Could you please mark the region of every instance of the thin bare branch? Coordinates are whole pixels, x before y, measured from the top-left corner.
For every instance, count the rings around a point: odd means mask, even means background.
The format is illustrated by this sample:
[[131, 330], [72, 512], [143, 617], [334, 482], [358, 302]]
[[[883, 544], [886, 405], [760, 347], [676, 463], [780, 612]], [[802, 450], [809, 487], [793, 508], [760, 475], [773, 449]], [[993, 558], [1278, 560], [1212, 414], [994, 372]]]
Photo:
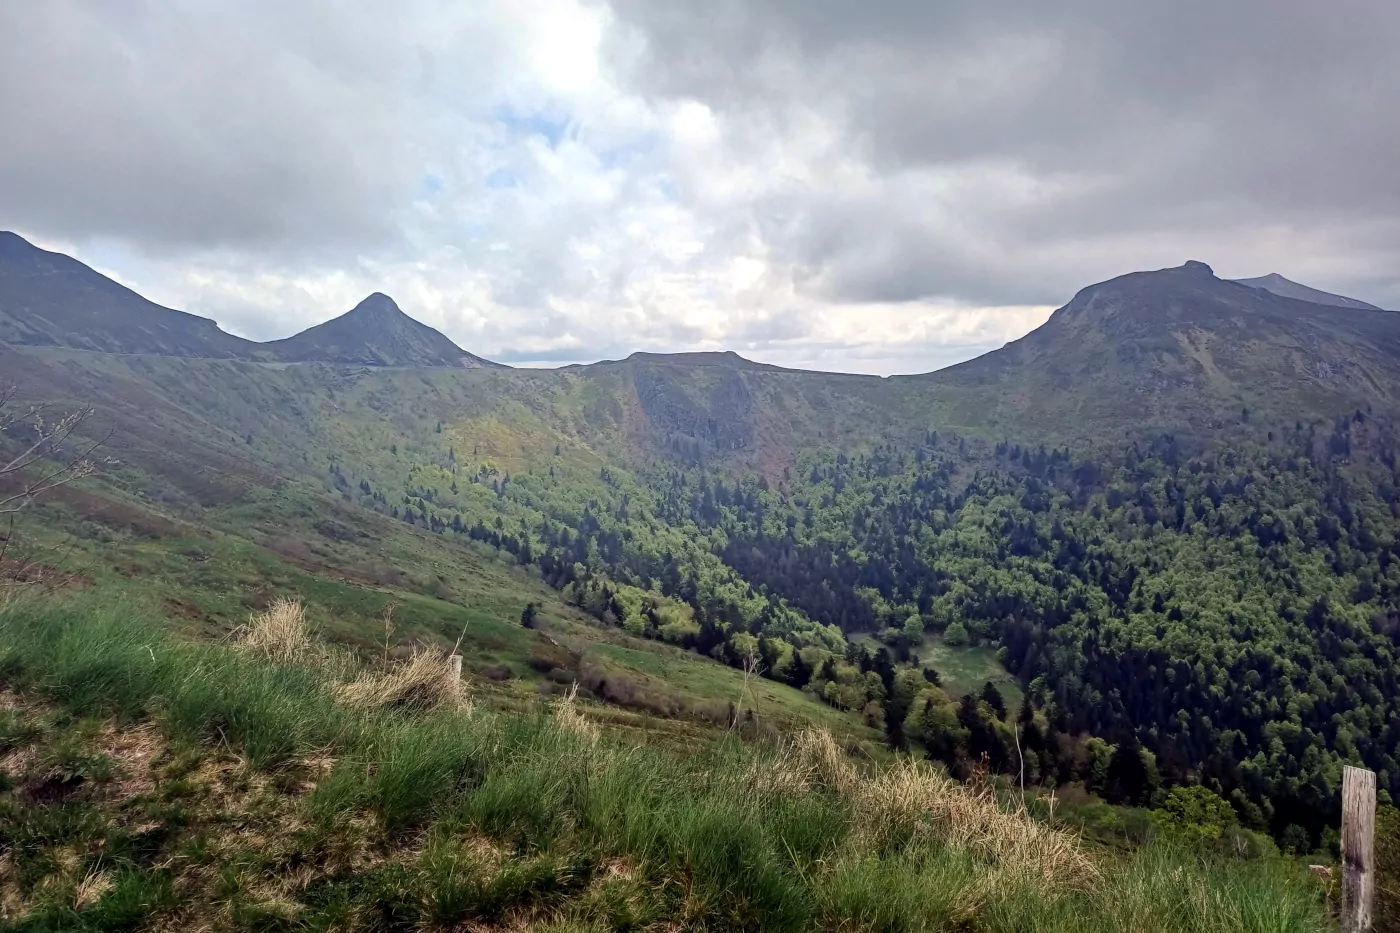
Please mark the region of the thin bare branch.
[[14, 385], [0, 387], [0, 449], [8, 438], [19, 442], [18, 452], [0, 453], [0, 515], [7, 525], [0, 546], [0, 585], [44, 582], [76, 547], [76, 539], [44, 548], [18, 547], [16, 533], [16, 516], [54, 489], [93, 475], [110, 461], [96, 459], [96, 452], [110, 439], [109, 435], [76, 443], [83, 427], [96, 413], [90, 404], [63, 410], [51, 402], [24, 407], [17, 406], [18, 390]]

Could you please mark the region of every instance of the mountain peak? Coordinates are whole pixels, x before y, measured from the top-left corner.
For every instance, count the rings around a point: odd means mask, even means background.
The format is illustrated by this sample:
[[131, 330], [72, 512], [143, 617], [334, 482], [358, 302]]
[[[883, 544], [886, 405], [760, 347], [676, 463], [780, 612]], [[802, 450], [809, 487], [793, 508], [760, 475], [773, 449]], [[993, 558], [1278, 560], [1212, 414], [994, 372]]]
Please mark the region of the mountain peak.
[[356, 305], [348, 314], [381, 314], [387, 312], [400, 315], [405, 314], [390, 296], [377, 291], [370, 294]]
[[1100, 429], [1087, 427], [1091, 421], [1114, 426], [1151, 424], [1174, 430], [1229, 423], [1245, 405], [1263, 408], [1263, 394], [1276, 416], [1344, 411], [1362, 398], [1392, 405], [1394, 359], [1400, 351], [1400, 314], [1343, 312], [1322, 303], [1327, 294], [1308, 289], [1281, 297], [1273, 289], [1296, 285], [1276, 276], [1241, 283], [1215, 277], [1204, 263], [1194, 262], [1173, 268], [1128, 274], [1084, 288], [1036, 330], [998, 350], [926, 377], [943, 385], [981, 394], [981, 402], [1007, 421], [1041, 427], [1057, 420], [1057, 430], [1089, 439]]
[[674, 365], [713, 367], [721, 367], [735, 369], [773, 371], [795, 371], [787, 368], [755, 361], [742, 356], [733, 350], [722, 351], [695, 351], [664, 353], [645, 351], [637, 351], [628, 356], [625, 361], [629, 363], [656, 363]]
[[756, 365], [732, 350], [722, 351], [687, 351], [667, 353], [647, 351], [635, 351], [626, 358], [629, 362], [645, 362], [649, 361], [693, 364], [698, 365]]
[[25, 250], [38, 249], [23, 237], [11, 231], [0, 231], [0, 253], [15, 253]]
[[1376, 306], [1359, 300], [1313, 288], [1290, 280], [1278, 273], [1274, 272], [1260, 277], [1234, 280], [1236, 283], [1284, 297], [1327, 306], [1376, 311], [1383, 310]]
[[346, 313], [270, 345], [282, 358], [294, 361], [321, 361], [383, 366], [474, 368], [499, 365], [464, 351], [443, 334], [403, 312], [392, 298], [381, 292], [373, 292]]

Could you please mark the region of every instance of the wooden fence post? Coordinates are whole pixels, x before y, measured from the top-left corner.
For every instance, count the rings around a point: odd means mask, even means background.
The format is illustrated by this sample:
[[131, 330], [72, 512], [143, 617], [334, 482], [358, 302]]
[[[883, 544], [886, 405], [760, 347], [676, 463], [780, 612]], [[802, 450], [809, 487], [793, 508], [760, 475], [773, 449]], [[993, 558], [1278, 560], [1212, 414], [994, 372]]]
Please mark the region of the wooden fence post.
[[1370, 770], [1344, 766], [1343, 772], [1341, 841], [1343, 868], [1342, 891], [1342, 922], [1345, 933], [1368, 933], [1372, 928], [1372, 908], [1374, 885], [1374, 825], [1376, 809], [1376, 775]]

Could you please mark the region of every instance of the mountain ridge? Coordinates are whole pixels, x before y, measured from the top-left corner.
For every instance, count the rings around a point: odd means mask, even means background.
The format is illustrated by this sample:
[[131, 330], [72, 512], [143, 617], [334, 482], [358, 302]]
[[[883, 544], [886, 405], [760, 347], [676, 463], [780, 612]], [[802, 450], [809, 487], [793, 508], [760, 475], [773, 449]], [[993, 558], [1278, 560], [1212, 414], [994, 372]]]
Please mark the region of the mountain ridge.
[[[863, 444], [916, 436], [923, 427], [941, 426], [982, 435], [1096, 446], [1152, 431], [1202, 434], [1239, 421], [1243, 412], [1313, 419], [1373, 406], [1385, 411], [1400, 408], [1400, 377], [1392, 363], [1400, 354], [1400, 315], [1381, 312], [1338, 313], [1336, 309], [1221, 278], [1198, 260], [1167, 269], [1133, 272], [1085, 287], [1038, 328], [997, 350], [942, 370], [892, 378], [791, 369], [748, 360], [733, 351], [668, 354], [637, 352], [626, 358], [550, 370], [512, 369], [478, 358], [402, 312], [389, 296], [374, 292], [350, 311], [290, 337], [260, 345], [225, 334], [212, 322], [157, 306], [66, 256], [45, 254], [14, 236], [5, 242], [121, 297], [129, 313], [143, 320], [169, 318], [206, 337], [189, 345], [143, 337], [150, 329], [130, 328], [142, 341], [129, 347], [96, 340], [81, 332], [7, 341], [13, 345], [281, 363], [321, 361], [383, 369], [440, 369], [503, 374], [472, 385], [482, 415], [514, 404], [545, 412], [569, 398], [571, 416], [555, 428], [641, 456], [717, 457], [775, 476], [812, 442]], [[39, 277], [17, 277], [0, 258], [0, 327], [24, 302], [21, 292]], [[102, 318], [89, 306], [80, 321]]]
[[21, 347], [51, 347], [103, 352], [259, 362], [325, 362], [385, 366], [449, 367], [453, 368], [506, 367], [465, 351], [440, 332], [402, 312], [392, 298], [375, 291], [349, 312], [280, 340], [257, 342], [226, 333], [215, 320], [161, 306], [66, 254], [44, 250], [15, 233], [0, 230], [0, 342]]
[[[969, 703], [966, 736], [953, 699], [927, 683], [916, 648], [975, 648], [1005, 666], [1006, 681], [1064, 711], [1064, 740], [1044, 740], [1027, 776], [1087, 779], [1073, 736], [1141, 742], [1171, 784], [1215, 780], [1253, 826], [1312, 846], [1333, 816], [1316, 790], [1350, 746], [1400, 795], [1395, 719], [1396, 544], [1400, 314], [1345, 312], [1218, 278], [1203, 262], [1129, 274], [1083, 288], [1041, 327], [1004, 348], [947, 370], [896, 379], [777, 370], [728, 354], [649, 356], [562, 370], [249, 365], [236, 360], [114, 355], [0, 347], [0, 366], [28, 400], [100, 399], [100, 433], [123, 468], [104, 478], [124, 502], [238, 537], [247, 554], [275, 553], [316, 573], [384, 585], [386, 568], [415, 570], [423, 592], [450, 602], [461, 577], [444, 554], [530, 567], [540, 580], [601, 625], [736, 665], [763, 653], [763, 671], [886, 733], [936, 750], [954, 774], [979, 758], [997, 726]], [[1294, 687], [1278, 656], [1317, 672], [1317, 707], [1300, 707], [1288, 746], [1270, 740], [1295, 712], [1269, 703]], [[95, 555], [121, 554], [112, 573], [146, 582], [143, 539], [84, 530]], [[373, 296], [341, 324], [358, 333], [403, 323], [388, 296]], [[875, 642], [910, 652], [899, 670], [863, 671], [849, 650]], [[214, 565], [204, 547], [178, 543], [174, 566]], [[583, 670], [552, 651], [515, 669]], [[1102, 787], [1113, 801], [1151, 801], [1149, 786]], [[990, 744], [993, 768], [1021, 762], [1005, 744]], [[1238, 682], [1244, 703], [1219, 698], [1212, 686]], [[233, 561], [228, 570], [254, 582], [270, 575]], [[495, 619], [513, 633], [519, 602]], [[208, 578], [190, 570], [172, 596]], [[461, 625], [440, 626], [449, 645]]]
[[[226, 333], [213, 320], [160, 306], [65, 254], [42, 250], [15, 233], [0, 232], [0, 341], [16, 346], [57, 347], [105, 352], [285, 363], [325, 362], [386, 367], [476, 369], [511, 368], [465, 351], [442, 333], [404, 313], [390, 296], [375, 291], [347, 312], [285, 338], [260, 343]], [[1195, 260], [1164, 270], [1133, 272], [1084, 287], [1042, 326], [999, 349], [943, 369], [892, 378], [930, 381], [951, 386], [990, 385], [1004, 368], [1044, 363], [1068, 379], [1067, 363], [1094, 347], [1106, 352], [1103, 339], [1120, 342], [1112, 351], [1125, 364], [1142, 352], [1159, 364], [1180, 356], [1183, 328], [1218, 330], [1228, 322], [1233, 339], [1257, 342], [1240, 316], [1261, 315], [1266, 327], [1296, 329], [1300, 321], [1315, 343], [1328, 343], [1324, 330], [1337, 327], [1342, 342], [1379, 338], [1390, 340], [1389, 326], [1335, 315], [1335, 307], [1389, 314], [1373, 305], [1300, 285], [1275, 274], [1245, 281], [1218, 279], [1209, 265]], [[638, 351], [625, 358], [559, 367], [560, 371], [581, 372], [596, 368], [672, 366], [728, 371], [752, 376], [761, 373], [844, 375], [757, 362], [728, 350], [666, 353]], [[1124, 294], [1137, 311], [1125, 313], [1100, 299], [1104, 295]], [[1081, 375], [1111, 368], [1101, 359], [1097, 366], [1079, 366]], [[1346, 369], [1346, 359], [1324, 364], [1323, 370]], [[1193, 317], [1209, 306], [1206, 320]], [[1201, 362], [1198, 349], [1184, 351]]]
[[159, 355], [259, 359], [258, 344], [224, 332], [214, 320], [161, 306], [66, 254], [41, 249], [13, 232], [0, 231], [0, 341], [19, 346], [58, 346], [104, 352], [151, 352]]
[[1288, 279], [1277, 273], [1270, 273], [1259, 277], [1233, 280], [1237, 283], [1264, 290], [1283, 297], [1293, 298], [1317, 304], [1360, 310], [1375, 311], [1385, 310], [1375, 305], [1356, 299], [1316, 289]]

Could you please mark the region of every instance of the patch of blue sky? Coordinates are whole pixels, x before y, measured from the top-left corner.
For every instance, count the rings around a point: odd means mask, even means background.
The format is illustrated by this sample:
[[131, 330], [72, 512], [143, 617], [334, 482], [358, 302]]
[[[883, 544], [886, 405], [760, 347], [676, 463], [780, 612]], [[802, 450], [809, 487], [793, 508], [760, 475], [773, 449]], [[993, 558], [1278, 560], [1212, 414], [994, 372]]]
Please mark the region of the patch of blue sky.
[[676, 201], [680, 199], [680, 188], [673, 175], [668, 174], [664, 174], [657, 177], [653, 182], [659, 194], [664, 198], [671, 201]]
[[520, 187], [520, 181], [514, 172], [506, 168], [498, 168], [487, 175], [484, 180], [486, 187], [493, 189], [506, 189]]
[[496, 122], [513, 134], [524, 136], [536, 136], [544, 138], [552, 149], [557, 148], [571, 129], [572, 122], [567, 115], [540, 111], [527, 113], [518, 111], [507, 106], [496, 108], [493, 116]]
[[476, 240], [487, 236], [494, 235], [495, 229], [493, 225], [481, 221], [469, 220], [461, 220], [452, 225], [452, 229], [459, 240]]
[[416, 200], [429, 200], [435, 198], [444, 188], [444, 180], [439, 176], [433, 173], [424, 173], [417, 183]]
[[657, 134], [648, 133], [637, 137], [623, 145], [615, 146], [599, 150], [596, 155], [601, 166], [608, 169], [635, 164], [639, 160], [653, 154], [657, 151], [660, 139]]

